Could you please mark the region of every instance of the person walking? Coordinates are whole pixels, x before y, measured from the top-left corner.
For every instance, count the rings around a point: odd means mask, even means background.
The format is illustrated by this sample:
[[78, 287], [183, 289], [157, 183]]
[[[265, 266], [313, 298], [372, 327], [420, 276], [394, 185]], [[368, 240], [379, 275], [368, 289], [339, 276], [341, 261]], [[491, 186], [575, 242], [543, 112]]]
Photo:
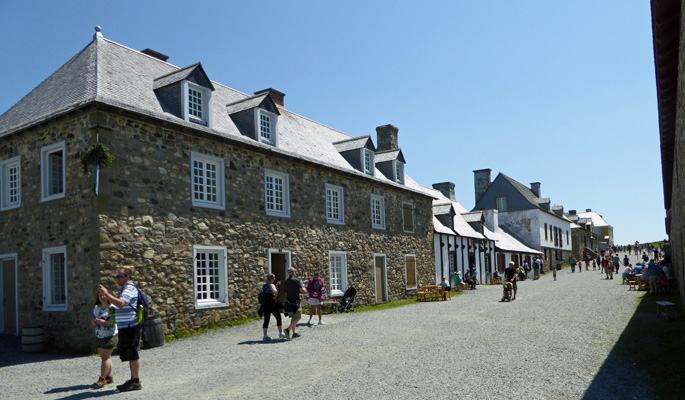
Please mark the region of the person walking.
[[272, 339], [267, 334], [267, 332], [271, 315], [273, 315], [276, 320], [279, 334], [279, 339], [285, 338], [285, 335], [282, 330], [282, 323], [280, 309], [278, 306], [277, 301], [278, 292], [277, 288], [280, 284], [280, 281], [274, 284], [275, 275], [273, 273], [269, 273], [266, 277], [267, 282], [263, 285], [262, 290], [266, 298], [260, 309], [259, 314], [264, 316], [264, 320], [262, 328], [263, 330], [263, 341], [268, 341]]
[[300, 293], [307, 293], [300, 280], [296, 278], [296, 269], [291, 266], [288, 270], [288, 277], [284, 284], [284, 289], [286, 293], [286, 301], [284, 306], [284, 310], [291, 319], [289, 327], [284, 330], [286, 339], [297, 338], [301, 336], [296, 331], [297, 322], [301, 319]]
[[307, 291], [309, 295], [310, 313], [309, 322], [308, 320], [307, 325], [311, 326], [311, 321], [315, 311], [316, 311], [319, 318], [318, 325], [323, 325], [324, 323], [322, 320], [322, 303], [324, 299], [324, 294], [325, 288], [323, 279], [320, 276], [318, 272], [315, 272], [313, 278], [309, 279], [307, 286]]
[[540, 276], [539, 272], [540, 270], [540, 266], [539, 257], [536, 256], [535, 260], [533, 262], [533, 268], [534, 276], [534, 280], [538, 280]]
[[575, 271], [576, 264], [576, 260], [575, 256], [572, 255], [570, 260], [571, 272], [574, 273]]
[[512, 283], [513, 295], [512, 300], [516, 299], [517, 290], [516, 275], [516, 270], [515, 265], [513, 261], [511, 261], [508, 266], [505, 270], [504, 272], [505, 276], [505, 280]]
[[98, 389], [103, 387], [107, 384], [113, 383], [112, 362], [111, 355], [117, 343], [117, 336], [118, 332], [116, 322], [110, 315], [110, 303], [107, 297], [99, 293], [96, 296], [96, 303], [92, 315], [92, 321], [95, 326], [96, 347], [101, 358], [100, 377], [93, 387]]
[[127, 268], [122, 268], [117, 270], [116, 277], [117, 285], [121, 287], [118, 298], [111, 294], [103, 285], [99, 285], [98, 290], [100, 295], [104, 295], [111, 304], [115, 306], [115, 315], [119, 336], [118, 347], [122, 363], [128, 361], [132, 378], [116, 388], [121, 392], [143, 389], [139, 378], [140, 366], [140, 361], [138, 351], [140, 341], [142, 325], [138, 324], [136, 312], [138, 304], [138, 290], [132, 281], [133, 275], [131, 269]]
[[650, 259], [649, 264], [648, 262], [647, 269], [649, 274], [649, 278], [650, 294], [653, 295], [657, 294], [658, 284], [661, 272], [657, 265], [654, 261], [654, 259]]

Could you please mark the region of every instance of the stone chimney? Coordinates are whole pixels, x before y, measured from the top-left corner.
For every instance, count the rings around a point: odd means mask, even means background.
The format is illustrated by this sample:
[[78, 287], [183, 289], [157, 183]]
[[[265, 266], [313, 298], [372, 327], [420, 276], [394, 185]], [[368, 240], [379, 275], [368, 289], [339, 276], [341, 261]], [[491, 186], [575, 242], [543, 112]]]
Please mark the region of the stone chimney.
[[569, 210], [569, 215], [576, 215], [576, 210]]
[[276, 104], [282, 107], [284, 107], [284, 100], [285, 94], [279, 91], [272, 88], [268, 88], [254, 93], [255, 96], [260, 95], [264, 93], [268, 93]]
[[475, 195], [476, 205], [478, 203], [491, 184], [491, 169], [483, 169], [479, 170], [474, 170], [474, 181]]
[[498, 211], [495, 209], [484, 209], [483, 212], [484, 220], [483, 225], [488, 229], [493, 232], [497, 232], [498, 226]]
[[399, 148], [398, 141], [398, 128], [390, 124], [376, 127], [377, 137], [377, 151], [395, 150]]
[[433, 188], [439, 191], [445, 196], [451, 200], [456, 202], [454, 187], [455, 189], [455, 184], [451, 182], [445, 182], [441, 183], [436, 183], [432, 185]]
[[140, 52], [142, 53], [165, 62], [169, 59], [169, 56], [168, 56], [164, 54], [148, 48], [145, 49]]
[[590, 209], [586, 209], [586, 212], [592, 212], [592, 210]]
[[541, 196], [540, 187], [541, 183], [537, 182], [535, 182], [530, 184], [531, 188], [531, 190], [539, 199]]

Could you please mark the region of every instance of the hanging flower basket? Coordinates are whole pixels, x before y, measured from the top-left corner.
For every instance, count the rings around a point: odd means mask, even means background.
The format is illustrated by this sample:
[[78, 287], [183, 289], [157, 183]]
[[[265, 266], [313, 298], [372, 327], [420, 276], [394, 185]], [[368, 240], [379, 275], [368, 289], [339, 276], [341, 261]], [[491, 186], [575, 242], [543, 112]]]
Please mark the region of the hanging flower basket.
[[81, 162], [83, 169], [84, 174], [89, 175], [88, 169], [90, 165], [94, 165], [97, 161], [99, 168], [106, 168], [112, 165], [115, 158], [110, 152], [109, 148], [100, 143], [95, 143], [90, 149], [86, 151], [81, 154]]

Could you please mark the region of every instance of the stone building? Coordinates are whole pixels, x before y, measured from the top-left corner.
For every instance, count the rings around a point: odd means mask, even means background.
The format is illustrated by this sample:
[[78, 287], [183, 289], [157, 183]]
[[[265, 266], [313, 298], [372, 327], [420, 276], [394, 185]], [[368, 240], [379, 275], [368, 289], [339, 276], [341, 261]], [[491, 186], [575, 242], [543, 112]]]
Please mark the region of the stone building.
[[[685, 176], [685, 164], [681, 155], [685, 154], [685, 72], [685, 34], [683, 30], [684, 8], [681, 0], [651, 0], [651, 8], [658, 105], [660, 142], [662, 161], [662, 175], [664, 192], [665, 228], [670, 244], [667, 259], [671, 264], [672, 275], [677, 283], [682, 301], [685, 302], [685, 183], [681, 185], [678, 177]], [[646, 138], [646, 140], [654, 140], [657, 138]]]
[[563, 208], [559, 206], [551, 206], [550, 198], [541, 198], [540, 183], [532, 183], [529, 188], [500, 172], [493, 182], [491, 180], [491, 169], [474, 170], [475, 205], [472, 211], [493, 209], [498, 211], [498, 224], [500, 228], [530, 249], [542, 252], [542, 257], [547, 266], [554, 265], [570, 258], [571, 252], [571, 222], [563, 216]]
[[585, 212], [581, 212], [577, 213], [578, 217], [592, 220], [592, 232], [597, 237], [599, 250], [606, 250], [610, 248], [614, 245], [613, 227], [604, 219], [602, 215], [591, 209], [586, 209]]
[[[390, 124], [377, 128], [378, 149], [368, 135], [357, 139], [286, 110], [283, 93], [269, 88], [250, 96], [212, 81], [200, 62], [181, 69], [166, 62], [167, 57], [150, 49], [139, 52], [103, 38], [98, 29], [93, 41], [0, 117], [0, 223], [4, 240], [0, 241], [1, 291], [6, 300], [1, 310], [0, 331], [18, 334], [26, 324], [42, 323], [55, 347], [81, 343], [69, 349], [82, 352], [92, 347], [90, 318], [98, 282], [115, 289], [115, 268], [128, 265], [134, 269], [134, 281], [148, 294], [155, 314], [161, 316], [167, 332], [192, 330], [213, 322], [222, 322], [257, 314], [257, 292], [269, 271], [282, 281], [289, 266], [297, 267], [301, 278], [321, 270], [331, 297], [340, 296], [349, 285], [358, 289], [357, 301], [361, 306], [412, 297], [416, 287], [433, 282], [431, 195], [405, 186], [405, 160], [398, 144], [398, 130]], [[95, 143], [105, 144], [115, 158], [111, 166], [85, 175], [79, 157]]]
[[578, 259], [582, 259], [583, 255], [586, 253], [593, 258], [597, 257], [597, 253], [599, 250], [599, 245], [598, 236], [595, 232], [594, 226], [592, 218], [582, 218], [577, 214], [576, 210], [569, 210], [565, 217], [572, 221], [571, 227], [572, 245], [572, 254]]

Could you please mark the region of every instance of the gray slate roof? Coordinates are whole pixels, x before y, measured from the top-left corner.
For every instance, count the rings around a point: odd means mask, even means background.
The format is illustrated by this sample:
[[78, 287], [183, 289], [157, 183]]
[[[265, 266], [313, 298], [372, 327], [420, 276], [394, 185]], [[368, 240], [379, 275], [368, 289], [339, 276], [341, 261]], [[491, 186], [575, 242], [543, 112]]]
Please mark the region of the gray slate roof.
[[192, 66], [183, 69], [101, 37], [96, 37], [82, 50], [7, 111], [0, 116], [0, 138], [94, 102], [106, 104], [160, 120], [222, 137], [273, 152], [312, 162], [399, 188], [425, 194], [425, 193], [389, 180], [378, 170], [373, 177], [355, 169], [340, 155], [333, 143], [353, 139], [348, 135], [293, 113], [279, 106], [279, 148], [270, 146], [242, 136], [224, 106], [252, 97], [215, 82], [212, 94], [212, 128], [185, 121], [164, 111], [153, 90], [157, 78], [182, 76], [185, 69], [192, 70]]
[[[354, 150], [359, 150], [366, 147], [369, 142], [371, 141], [371, 137], [368, 135], [360, 137], [336, 142], [335, 141], [334, 145], [337, 150], [342, 153], [343, 152]], [[375, 149], [372, 142], [370, 148]]]

